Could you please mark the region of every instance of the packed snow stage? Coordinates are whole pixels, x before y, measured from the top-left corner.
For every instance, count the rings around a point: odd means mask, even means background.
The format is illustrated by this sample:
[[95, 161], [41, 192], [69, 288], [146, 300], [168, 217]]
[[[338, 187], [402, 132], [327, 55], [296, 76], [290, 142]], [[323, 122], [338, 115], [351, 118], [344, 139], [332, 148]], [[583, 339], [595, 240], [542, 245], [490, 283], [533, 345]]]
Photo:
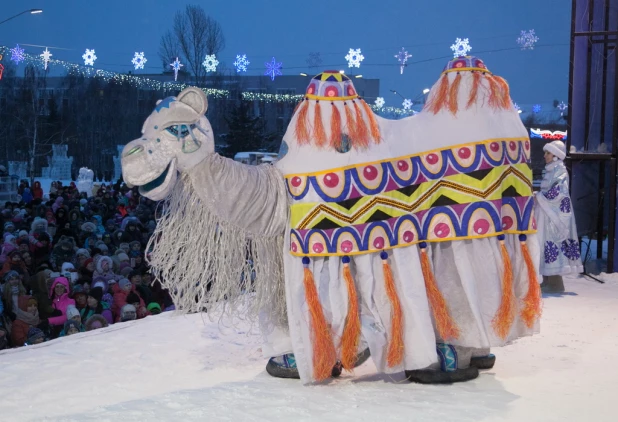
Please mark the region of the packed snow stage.
[[0, 409], [2, 421], [95, 421], [287, 421], [373, 421], [378, 420], [401, 421], [615, 421], [615, 413], [611, 404], [618, 393], [618, 370], [613, 361], [618, 345], [616, 333], [618, 301], [618, 276], [603, 275], [606, 285], [583, 278], [565, 278], [567, 293], [563, 295], [545, 295], [541, 334], [492, 351], [497, 355], [496, 366], [471, 382], [449, 385], [422, 385], [406, 382], [403, 374], [377, 376], [371, 360], [355, 370], [354, 376], [347, 373], [324, 384], [303, 387], [300, 381], [273, 378], [265, 372], [259, 333], [241, 321], [233, 325], [209, 321], [205, 314], [175, 316], [170, 313], [54, 340], [48, 343], [0, 352]]

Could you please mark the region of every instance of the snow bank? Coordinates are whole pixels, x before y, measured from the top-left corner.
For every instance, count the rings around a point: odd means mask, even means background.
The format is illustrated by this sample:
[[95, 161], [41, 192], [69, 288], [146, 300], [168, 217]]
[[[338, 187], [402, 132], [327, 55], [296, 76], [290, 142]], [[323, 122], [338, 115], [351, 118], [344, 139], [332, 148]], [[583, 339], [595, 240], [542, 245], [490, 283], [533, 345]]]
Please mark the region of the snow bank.
[[618, 301], [618, 277], [607, 275], [608, 284], [601, 284], [581, 278], [566, 280], [568, 294], [546, 296], [541, 334], [493, 351], [497, 356], [496, 368], [484, 372], [476, 381], [448, 386], [425, 386], [407, 383], [401, 374], [394, 376], [375, 375], [375, 368], [370, 361], [356, 370], [354, 376], [346, 375], [325, 385], [303, 386], [298, 381], [271, 378], [264, 371], [266, 360], [261, 357], [260, 336], [243, 322], [223, 329], [200, 315], [176, 316], [165, 314], [61, 339], [35, 346], [0, 353], [0, 412], [2, 421], [47, 420], [78, 421], [302, 421], [523, 421], [616, 421], [612, 405], [618, 392], [618, 371], [615, 362], [618, 339], [616, 334]]

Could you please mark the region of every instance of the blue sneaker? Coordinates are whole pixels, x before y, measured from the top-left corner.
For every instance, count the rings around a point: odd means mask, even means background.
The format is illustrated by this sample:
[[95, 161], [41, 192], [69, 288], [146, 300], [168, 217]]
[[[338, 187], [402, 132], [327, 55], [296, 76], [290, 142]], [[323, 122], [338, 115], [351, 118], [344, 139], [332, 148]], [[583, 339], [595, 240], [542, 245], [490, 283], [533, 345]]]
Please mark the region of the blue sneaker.
[[266, 369], [267, 373], [274, 377], [283, 378], [300, 379], [298, 371], [294, 354], [292, 353], [280, 356], [274, 357], [269, 359]]

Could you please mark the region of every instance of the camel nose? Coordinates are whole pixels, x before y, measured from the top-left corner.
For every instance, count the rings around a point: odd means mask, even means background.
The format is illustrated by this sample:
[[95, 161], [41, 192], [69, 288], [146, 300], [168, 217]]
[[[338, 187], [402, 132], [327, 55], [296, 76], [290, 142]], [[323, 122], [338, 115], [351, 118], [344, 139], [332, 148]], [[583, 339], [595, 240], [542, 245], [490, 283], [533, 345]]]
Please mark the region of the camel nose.
[[127, 157], [143, 152], [144, 148], [142, 147], [144, 146], [138, 145], [127, 149], [123, 154], [123, 157]]

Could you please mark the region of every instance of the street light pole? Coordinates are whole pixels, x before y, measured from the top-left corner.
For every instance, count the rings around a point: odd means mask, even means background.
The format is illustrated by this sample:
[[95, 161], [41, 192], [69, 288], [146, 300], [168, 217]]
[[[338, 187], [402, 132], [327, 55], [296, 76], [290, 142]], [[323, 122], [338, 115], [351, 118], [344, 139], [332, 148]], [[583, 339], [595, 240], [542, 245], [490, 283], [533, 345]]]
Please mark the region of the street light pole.
[[17, 17], [22, 15], [26, 13], [34, 14], [38, 14], [43, 12], [43, 10], [41, 9], [28, 9], [30, 10], [26, 10], [18, 14], [11, 17], [0, 22], [0, 25]]

